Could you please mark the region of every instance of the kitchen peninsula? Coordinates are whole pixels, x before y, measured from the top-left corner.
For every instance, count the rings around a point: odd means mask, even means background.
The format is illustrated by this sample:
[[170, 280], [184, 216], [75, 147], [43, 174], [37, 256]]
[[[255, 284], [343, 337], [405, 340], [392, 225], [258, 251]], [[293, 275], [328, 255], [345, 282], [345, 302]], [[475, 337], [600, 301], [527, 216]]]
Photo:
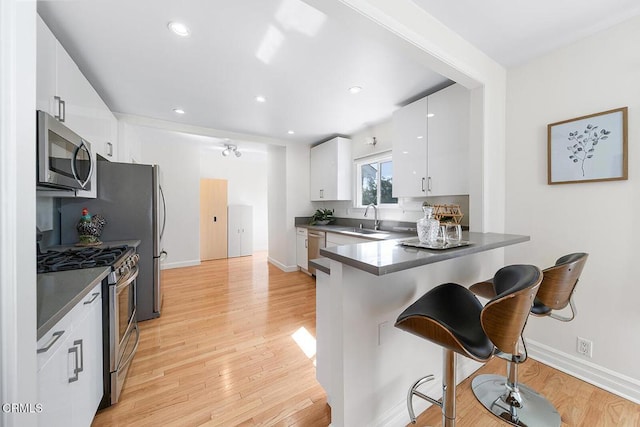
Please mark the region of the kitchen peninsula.
[[[406, 425], [409, 421], [406, 409], [406, 393], [412, 383], [419, 378], [432, 372], [437, 379], [423, 386], [423, 391], [436, 398], [441, 396], [442, 361], [441, 348], [425, 340], [419, 339], [394, 328], [395, 319], [406, 307], [430, 289], [442, 283], [453, 282], [466, 286], [491, 276], [501, 265], [503, 247], [528, 241], [528, 236], [491, 233], [463, 232], [463, 239], [474, 242], [468, 246], [444, 250], [423, 250], [399, 245], [397, 240], [377, 241], [322, 249], [320, 253], [329, 260], [317, 273], [316, 301], [317, 309], [317, 378], [325, 390], [331, 407], [332, 427], [359, 425]], [[482, 365], [465, 358], [458, 358], [458, 383]], [[420, 399], [414, 399], [416, 413], [422, 412], [428, 404]]]

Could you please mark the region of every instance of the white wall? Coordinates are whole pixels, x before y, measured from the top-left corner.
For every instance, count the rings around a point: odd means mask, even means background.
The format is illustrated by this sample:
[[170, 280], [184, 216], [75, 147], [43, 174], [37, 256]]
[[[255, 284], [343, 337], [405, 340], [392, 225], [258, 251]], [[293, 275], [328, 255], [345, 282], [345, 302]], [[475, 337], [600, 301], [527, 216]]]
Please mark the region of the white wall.
[[[640, 50], [636, 47], [640, 36], [640, 17], [554, 52], [508, 72], [507, 109], [507, 203], [506, 232], [532, 235], [530, 243], [506, 249], [506, 261], [533, 263], [543, 267], [552, 265], [559, 256], [573, 252], [588, 252], [590, 256], [577, 289], [576, 299], [579, 313], [575, 320], [564, 325], [550, 319], [533, 318], [529, 321], [526, 332], [527, 338], [550, 348], [534, 348], [536, 356], [610, 388], [615, 388], [640, 402], [640, 331], [639, 287], [640, 264], [636, 259], [640, 230], [637, 214], [640, 210], [640, 184], [638, 180], [640, 120]], [[628, 105], [629, 180], [547, 186], [547, 124]], [[593, 359], [574, 359], [577, 335], [593, 341]]]
[[285, 147], [270, 146], [268, 150], [268, 193], [269, 231], [269, 261], [284, 271], [294, 271], [298, 269], [296, 259], [296, 238], [294, 220], [296, 216], [308, 216], [312, 209], [309, 192], [309, 153], [310, 147], [302, 144], [291, 144]]
[[199, 194], [200, 178], [226, 179], [228, 183], [228, 204], [245, 204], [253, 206], [253, 251], [268, 250], [267, 181], [267, 155], [263, 144], [238, 143], [242, 156], [238, 158], [234, 156], [225, 157], [221, 156], [222, 146], [217, 138], [133, 124], [124, 122], [120, 126], [122, 138], [120, 142], [125, 147], [123, 160], [160, 165], [162, 183], [167, 201], [167, 223], [164, 241], [164, 249], [169, 253], [162, 268], [172, 268], [200, 264], [199, 225]]
[[293, 223], [293, 218], [288, 218], [287, 205], [286, 147], [270, 146], [268, 148], [267, 172], [268, 192], [268, 233], [270, 237], [268, 244], [268, 257], [269, 261], [283, 270], [287, 271], [296, 263], [290, 263], [288, 259], [288, 249], [289, 239], [287, 233], [287, 227], [289, 222]]
[[200, 178], [226, 179], [228, 183], [228, 205], [249, 205], [253, 207], [253, 251], [259, 251], [268, 250], [267, 182], [267, 156], [265, 147], [249, 149], [245, 149], [240, 145], [242, 156], [238, 158], [234, 156], [225, 157], [221, 155], [222, 150], [218, 147], [213, 149], [202, 146], [200, 150]]
[[0, 402], [4, 405], [0, 415], [0, 425], [8, 427], [19, 426], [35, 426], [37, 420], [34, 414], [4, 411], [5, 403], [17, 403], [34, 405], [37, 401], [36, 374], [36, 292], [35, 225], [36, 199], [34, 181], [36, 166], [35, 137], [36, 27], [36, 1], [12, 0], [1, 0], [0, 5], [0, 247]]
[[151, 128], [139, 127], [137, 132], [141, 145], [141, 156], [138, 162], [148, 164], [159, 164], [161, 173], [161, 182], [167, 204], [166, 225], [163, 241], [164, 249], [168, 254], [162, 268], [178, 267], [199, 264], [200, 260], [199, 225], [199, 182], [200, 178], [199, 165], [199, 151], [198, 146], [194, 144], [182, 143], [180, 134]]

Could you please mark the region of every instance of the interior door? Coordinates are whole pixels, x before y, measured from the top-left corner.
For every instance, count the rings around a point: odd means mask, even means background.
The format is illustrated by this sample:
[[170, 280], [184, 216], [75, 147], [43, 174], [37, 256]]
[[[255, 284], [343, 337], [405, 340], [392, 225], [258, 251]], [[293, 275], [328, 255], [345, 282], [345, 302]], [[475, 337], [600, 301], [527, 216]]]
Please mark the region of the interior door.
[[202, 261], [216, 259], [227, 258], [227, 180], [217, 179], [201, 179], [200, 184], [200, 257]]

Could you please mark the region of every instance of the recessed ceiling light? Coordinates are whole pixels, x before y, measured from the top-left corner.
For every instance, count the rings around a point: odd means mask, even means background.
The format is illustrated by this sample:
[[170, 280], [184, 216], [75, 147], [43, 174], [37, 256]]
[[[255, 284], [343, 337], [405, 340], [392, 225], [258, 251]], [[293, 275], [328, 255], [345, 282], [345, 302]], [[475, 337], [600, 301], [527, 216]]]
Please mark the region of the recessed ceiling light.
[[289, 130], [287, 133], [290, 135], [292, 135], [296, 133], [292, 130]]
[[423, 137], [424, 136], [421, 135], [417, 136], [417, 139], [423, 139]]
[[266, 102], [266, 98], [263, 96], [259, 95], [255, 97], [255, 100], [260, 103], [264, 103]]
[[190, 31], [188, 27], [184, 24], [179, 22], [173, 21], [168, 23], [168, 28], [176, 34], [182, 37], [186, 37], [190, 35]]
[[185, 111], [182, 109], [178, 108], [174, 108], [173, 111], [177, 114], [185, 114]]
[[354, 86], [349, 88], [349, 92], [352, 94], [357, 94], [362, 91], [362, 87], [358, 86]]
[[428, 113], [427, 116], [427, 118], [430, 118], [435, 116], [435, 114], [433, 113]]

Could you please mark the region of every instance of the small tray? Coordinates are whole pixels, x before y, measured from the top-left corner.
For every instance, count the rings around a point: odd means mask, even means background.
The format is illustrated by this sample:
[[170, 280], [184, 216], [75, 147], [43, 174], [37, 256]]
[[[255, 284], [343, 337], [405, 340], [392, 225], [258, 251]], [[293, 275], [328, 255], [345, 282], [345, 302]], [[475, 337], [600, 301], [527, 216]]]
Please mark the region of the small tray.
[[444, 250], [467, 246], [474, 242], [462, 240], [456, 243], [447, 243], [444, 245], [431, 245], [422, 243], [416, 238], [414, 239], [406, 240], [398, 243], [399, 245], [412, 247], [425, 249], [436, 250]]

